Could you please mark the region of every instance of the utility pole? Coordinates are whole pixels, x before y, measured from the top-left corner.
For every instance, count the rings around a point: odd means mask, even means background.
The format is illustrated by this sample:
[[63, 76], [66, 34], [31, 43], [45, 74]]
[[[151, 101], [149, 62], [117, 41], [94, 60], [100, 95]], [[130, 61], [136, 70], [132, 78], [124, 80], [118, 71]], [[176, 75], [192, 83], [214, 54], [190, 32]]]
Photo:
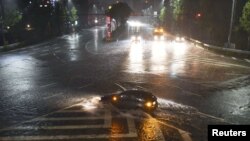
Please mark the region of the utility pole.
[[231, 16], [230, 25], [228, 37], [227, 47], [229, 48], [231, 45], [231, 38], [233, 25], [234, 21], [235, 11], [236, 4], [236, 0], [232, 0], [232, 7]]
[[3, 47], [5, 45], [5, 41], [4, 28], [4, 18], [5, 20], [4, 7], [3, 0], [0, 0], [0, 4], [1, 8], [0, 6], [1, 10], [1, 16], [2, 17], [1, 20], [2, 18], [1, 26], [2, 24], [1, 29], [2, 33]]

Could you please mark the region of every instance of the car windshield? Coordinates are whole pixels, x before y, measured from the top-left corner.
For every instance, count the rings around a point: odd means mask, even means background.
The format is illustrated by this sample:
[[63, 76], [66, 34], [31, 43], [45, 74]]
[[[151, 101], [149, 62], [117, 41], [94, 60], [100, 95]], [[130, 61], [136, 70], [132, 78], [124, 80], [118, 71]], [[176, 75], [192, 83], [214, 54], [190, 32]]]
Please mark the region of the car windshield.
[[[224, 136], [234, 136], [234, 140], [245, 140], [235, 136], [244, 136], [249, 126], [239, 126], [241, 125], [250, 125], [250, 0], [0, 0], [0, 141], [45, 141], [49, 140], [54, 141], [104, 141], [108, 140], [137, 141], [185, 141], [209, 141], [221, 136], [220, 140], [224, 140]], [[131, 100], [122, 95], [132, 96]], [[130, 104], [125, 100], [130, 100]]]

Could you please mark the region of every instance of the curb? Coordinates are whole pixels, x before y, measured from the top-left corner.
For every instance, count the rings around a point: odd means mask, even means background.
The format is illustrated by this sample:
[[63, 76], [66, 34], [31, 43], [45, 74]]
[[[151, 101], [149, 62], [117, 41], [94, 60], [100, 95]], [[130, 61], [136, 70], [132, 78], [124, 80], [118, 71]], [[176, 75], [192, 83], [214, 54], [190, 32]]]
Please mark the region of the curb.
[[240, 58], [250, 58], [250, 51], [238, 50], [237, 49], [225, 48], [213, 45], [210, 45], [197, 40], [191, 38], [187, 38], [187, 39], [195, 44], [196, 44], [200, 47], [216, 52], [222, 54], [230, 56], [236, 56]]

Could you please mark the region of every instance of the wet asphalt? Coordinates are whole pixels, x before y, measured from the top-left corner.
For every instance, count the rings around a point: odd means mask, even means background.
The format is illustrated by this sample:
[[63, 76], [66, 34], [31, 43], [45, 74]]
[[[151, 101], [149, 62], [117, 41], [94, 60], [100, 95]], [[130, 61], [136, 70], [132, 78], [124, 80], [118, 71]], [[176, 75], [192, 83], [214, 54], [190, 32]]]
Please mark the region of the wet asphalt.
[[[29, 136], [31, 140], [58, 140], [62, 138], [66, 140], [108, 140], [116, 139], [133, 140], [186, 140], [190, 139], [179, 134], [186, 133], [194, 140], [206, 140], [206, 129], [208, 124], [249, 124], [250, 120], [249, 110], [250, 106], [250, 62], [248, 58], [240, 59], [210, 52], [188, 41], [177, 42], [169, 38], [164, 41], [154, 41], [151, 34], [152, 26], [141, 27], [143, 40], [138, 43], [131, 43], [130, 38], [131, 27], [128, 27], [127, 38], [121, 39], [114, 42], [101, 42], [105, 34], [105, 27], [94, 27], [90, 29], [84, 29], [78, 33], [63, 36], [43, 43], [12, 51], [0, 53], [0, 140], [27, 140], [19, 136]], [[120, 91], [122, 86], [127, 89], [141, 89], [149, 91], [158, 97], [159, 107], [152, 116], [140, 110], [134, 109], [122, 111], [111, 105], [101, 105], [100, 111], [91, 110], [86, 112], [76, 108], [70, 112], [64, 112], [70, 107], [80, 102], [83, 107], [87, 103], [92, 102], [93, 97], [97, 97]], [[75, 138], [71, 139], [70, 135], [75, 135]], [[49, 120], [43, 120], [49, 116]], [[15, 136], [18, 138], [6, 138]], [[105, 126], [105, 131], [101, 129]], [[63, 119], [54, 119], [50, 117]], [[56, 138], [48, 138], [52, 136]]]

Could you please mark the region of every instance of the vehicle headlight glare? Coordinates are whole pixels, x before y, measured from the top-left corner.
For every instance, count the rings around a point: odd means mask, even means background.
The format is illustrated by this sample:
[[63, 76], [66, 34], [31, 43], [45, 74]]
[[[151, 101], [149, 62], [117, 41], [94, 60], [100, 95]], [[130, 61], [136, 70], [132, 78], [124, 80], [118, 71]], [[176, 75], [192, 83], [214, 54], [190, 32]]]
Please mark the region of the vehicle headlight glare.
[[157, 36], [154, 36], [154, 39], [157, 40]]
[[136, 39], [135, 36], [132, 36], [131, 39], [134, 40]]
[[151, 102], [147, 102], [146, 105], [148, 107], [152, 107], [152, 103]]
[[161, 36], [161, 40], [164, 40], [164, 36]]
[[113, 96], [112, 99], [112, 101], [117, 101], [118, 100], [117, 96]]

